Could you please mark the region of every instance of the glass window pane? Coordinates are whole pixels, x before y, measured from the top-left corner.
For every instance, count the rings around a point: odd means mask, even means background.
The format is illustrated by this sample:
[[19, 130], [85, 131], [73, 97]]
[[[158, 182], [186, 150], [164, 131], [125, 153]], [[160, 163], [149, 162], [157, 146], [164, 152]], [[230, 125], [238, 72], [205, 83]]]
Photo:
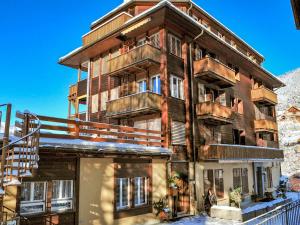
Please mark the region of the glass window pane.
[[45, 187], [44, 183], [40, 182], [36, 182], [35, 184], [34, 182], [34, 195], [33, 200], [44, 200], [45, 191]]
[[128, 202], [128, 197], [129, 189], [128, 187], [129, 183], [129, 179], [125, 178], [123, 178], [122, 181], [122, 206], [124, 207], [129, 205]]
[[31, 183], [29, 182], [23, 182], [21, 186], [21, 201], [30, 201], [31, 185]]

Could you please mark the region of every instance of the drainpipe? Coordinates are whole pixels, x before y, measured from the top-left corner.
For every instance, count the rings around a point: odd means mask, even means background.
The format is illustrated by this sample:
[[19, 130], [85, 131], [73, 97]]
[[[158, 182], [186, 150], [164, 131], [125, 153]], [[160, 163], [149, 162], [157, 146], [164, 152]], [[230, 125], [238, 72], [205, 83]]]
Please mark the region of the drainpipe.
[[191, 0], [190, 2], [190, 6], [187, 11], [187, 14], [190, 15], [190, 11], [193, 7], [193, 4]]
[[[191, 88], [192, 110], [192, 126], [193, 132], [192, 130], [193, 136], [193, 165], [194, 183], [194, 196], [195, 202], [197, 202], [196, 185], [196, 154], [195, 137], [196, 129], [194, 120], [195, 116], [195, 107], [193, 102], [194, 98], [194, 94], [193, 87], [194, 89], [193, 74], [193, 63], [192, 50], [192, 46], [193, 42], [200, 38], [203, 35], [204, 31], [205, 30], [201, 29], [201, 33], [194, 38], [189, 44], [189, 53], [190, 69], [191, 79], [190, 84]], [[197, 206], [196, 207], [197, 209]]]

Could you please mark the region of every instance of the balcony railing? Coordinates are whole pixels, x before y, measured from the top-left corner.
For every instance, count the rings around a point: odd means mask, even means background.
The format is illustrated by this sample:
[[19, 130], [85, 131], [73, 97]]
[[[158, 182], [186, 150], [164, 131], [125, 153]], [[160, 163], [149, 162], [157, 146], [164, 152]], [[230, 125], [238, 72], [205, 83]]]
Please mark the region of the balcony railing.
[[213, 124], [217, 125], [221, 125], [228, 124], [232, 123], [232, 112], [231, 108], [224, 106], [219, 103], [213, 102], [204, 102], [202, 103], [198, 103], [196, 106], [196, 112], [198, 119], [204, 120], [204, 122]]
[[126, 53], [111, 59], [107, 62], [109, 63], [108, 69], [108, 73], [111, 75], [119, 75], [120, 73], [129, 72], [140, 71], [154, 64], [158, 64], [160, 63], [160, 59], [161, 51], [158, 49], [148, 44], [144, 44], [146, 45], [143, 45], [133, 49]]
[[201, 147], [200, 148], [199, 156], [201, 160], [210, 160], [245, 161], [254, 161], [279, 160], [283, 160], [284, 156], [283, 151], [275, 148], [271, 148], [252, 146], [233, 145], [219, 144], [214, 144]]
[[198, 78], [208, 83], [212, 83], [217, 85], [222, 88], [225, 88], [230, 87], [236, 84], [236, 82], [235, 71], [230, 68], [229, 67], [214, 59], [209, 57], [205, 57], [205, 58], [195, 61], [194, 62], [194, 75]]
[[110, 33], [116, 30], [125, 24], [125, 22], [132, 18], [132, 16], [128, 14], [123, 12], [112, 19], [106, 22], [83, 36], [82, 40], [83, 42], [83, 46], [85, 46], [95, 42], [100, 39], [104, 37]]
[[76, 99], [77, 98], [78, 86], [77, 84], [74, 84], [70, 86], [69, 89], [69, 97], [68, 95], [69, 100], [74, 99]]
[[257, 146], [264, 147], [277, 148], [279, 147], [279, 143], [274, 141], [270, 141], [261, 139], [258, 139], [257, 142]]
[[140, 93], [124, 97], [114, 100], [110, 101], [107, 103], [107, 107], [106, 116], [109, 117], [117, 117], [132, 116], [141, 113], [145, 114], [148, 113], [152, 113], [156, 111], [160, 111], [161, 109], [161, 96], [155, 93], [149, 92], [143, 92], [145, 93]]
[[255, 120], [254, 122], [254, 126], [255, 132], [264, 132], [262, 131], [269, 132], [276, 132], [278, 129], [277, 123], [273, 121], [269, 120], [261, 119], [263, 120]]
[[278, 103], [277, 98], [277, 94], [270, 90], [264, 87], [262, 87], [255, 89], [251, 90], [251, 98], [253, 102], [259, 102], [261, 103], [274, 105]]

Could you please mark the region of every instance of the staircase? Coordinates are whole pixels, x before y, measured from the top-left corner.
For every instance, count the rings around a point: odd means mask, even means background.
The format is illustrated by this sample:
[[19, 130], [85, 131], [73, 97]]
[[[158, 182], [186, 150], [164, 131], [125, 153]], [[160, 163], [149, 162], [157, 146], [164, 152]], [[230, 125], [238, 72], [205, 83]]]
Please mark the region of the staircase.
[[[21, 123], [21, 128], [15, 131], [15, 136], [9, 136], [10, 127], [11, 109], [11, 104], [0, 105], [0, 128], [4, 121], [4, 125], [3, 142], [3, 147], [0, 148], [2, 157], [1, 160], [0, 183], [0, 221], [5, 225], [10, 221], [17, 221], [11, 224], [18, 224], [19, 218], [17, 214], [12, 210], [10, 210], [4, 205], [5, 201], [6, 191], [8, 187], [21, 185], [23, 178], [32, 176], [34, 169], [38, 169], [39, 154], [38, 156], [39, 144], [39, 133], [41, 126], [40, 122], [37, 116], [27, 111], [26, 110], [23, 114], [22, 122], [19, 122], [19, 127]], [[4, 120], [3, 119], [4, 111], [6, 116]]]

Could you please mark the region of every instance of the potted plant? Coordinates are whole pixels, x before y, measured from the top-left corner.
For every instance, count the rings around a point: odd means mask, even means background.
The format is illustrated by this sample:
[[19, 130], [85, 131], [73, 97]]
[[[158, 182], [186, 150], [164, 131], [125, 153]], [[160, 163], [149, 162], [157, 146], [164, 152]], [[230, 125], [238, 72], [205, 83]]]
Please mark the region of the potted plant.
[[166, 199], [162, 198], [160, 199], [156, 202], [154, 200], [153, 205], [153, 207], [156, 212], [156, 216], [158, 216], [161, 222], [166, 221], [164, 220], [169, 220], [170, 210], [166, 202]]
[[230, 206], [234, 205], [233, 206], [235, 207], [240, 208], [242, 200], [242, 190], [240, 187], [235, 189], [229, 193]]

